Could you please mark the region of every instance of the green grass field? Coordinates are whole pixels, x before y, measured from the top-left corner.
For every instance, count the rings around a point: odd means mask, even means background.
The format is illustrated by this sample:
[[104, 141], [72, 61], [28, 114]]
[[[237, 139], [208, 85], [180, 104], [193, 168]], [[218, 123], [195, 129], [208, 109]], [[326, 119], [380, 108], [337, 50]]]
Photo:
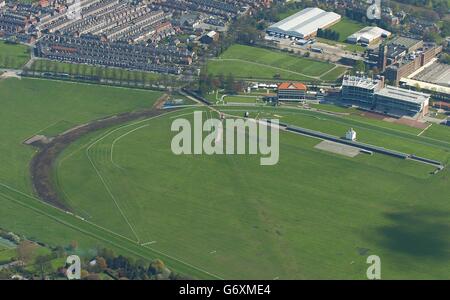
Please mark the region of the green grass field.
[[[37, 133], [59, 133], [75, 125], [81, 124], [91, 120], [126, 111], [151, 107], [161, 93], [157, 92], [108, 87], [32, 79], [9, 79], [0, 81], [0, 100], [2, 107], [0, 114], [0, 125], [2, 129], [2, 141], [0, 145], [0, 161], [2, 166], [0, 173], [0, 227], [52, 245], [66, 245], [72, 240], [78, 240], [81, 247], [85, 249], [92, 248], [99, 244], [98, 239], [83, 233], [54, 219], [53, 215], [59, 212], [27, 196], [32, 194], [31, 184], [29, 176], [29, 163], [36, 150], [21, 143], [26, 139]], [[61, 219], [72, 220], [70, 216], [60, 213]]]
[[[317, 61], [301, 57], [286, 53], [260, 48], [241, 45], [236, 44], [232, 46], [221, 55], [219, 59], [210, 60], [208, 63], [208, 72], [215, 75], [223, 74], [226, 75], [231, 73], [240, 78], [269, 79], [274, 79], [278, 73], [280, 79], [289, 80], [310, 81], [321, 76], [323, 74], [332, 69], [334, 65], [330, 63]], [[327, 76], [331, 80], [336, 80], [338, 77]]]
[[[189, 109], [119, 129], [111, 134], [86, 137], [70, 147], [59, 159], [55, 175], [58, 185], [68, 204], [72, 205], [82, 216], [121, 235], [147, 243], [149, 247], [222, 278], [352, 278], [365, 279], [366, 255], [377, 254], [382, 258], [384, 278], [448, 278], [449, 247], [450, 243], [448, 217], [450, 206], [443, 195], [450, 193], [448, 168], [437, 175], [429, 175], [433, 167], [380, 155], [360, 155], [352, 159], [314, 149], [319, 140], [286, 133], [280, 135], [280, 164], [270, 167], [261, 167], [257, 156], [174, 156], [170, 150], [170, 124], [177, 115], [190, 119]], [[278, 114], [283, 116], [282, 120], [313, 127], [319, 126], [309, 122], [310, 117], [299, 114], [287, 117], [289, 109], [274, 109], [223, 108], [240, 116], [245, 110], [265, 115]], [[410, 134], [408, 129], [388, 127], [396, 136], [383, 135], [386, 143]], [[381, 135], [387, 130], [369, 122], [364, 126]], [[336, 126], [336, 122], [324, 119], [322, 128]], [[438, 150], [448, 162], [448, 151]], [[422, 149], [431, 155], [433, 146]], [[356, 124], [354, 119], [344, 119], [349, 124]]]
[[0, 68], [5, 68], [20, 69], [30, 58], [29, 47], [19, 44], [10, 44], [0, 40]]
[[327, 73], [322, 76], [321, 75], [321, 80], [328, 81], [335, 81], [343, 76], [347, 70], [347, 68], [340, 66], [339, 66]]
[[345, 42], [347, 38], [347, 37], [365, 27], [365, 25], [361, 23], [354, 21], [344, 17], [336, 24], [329, 28], [330, 29], [335, 31], [339, 33], [340, 34], [339, 39], [340, 42]]
[[[425, 134], [421, 136], [417, 136], [422, 130], [403, 125], [391, 123], [380, 120], [366, 118], [355, 114], [351, 114], [347, 116], [339, 116], [327, 115], [312, 111], [301, 110], [289, 108], [279, 108], [274, 113], [272, 108], [262, 108], [253, 109], [255, 114], [260, 113], [260, 118], [280, 118], [280, 121], [294, 125], [300, 126], [338, 136], [344, 136], [345, 132], [351, 127], [356, 130], [360, 141], [395, 150], [426, 157], [448, 163], [450, 159], [450, 143], [447, 137], [448, 129], [440, 125], [444, 129], [438, 128], [434, 136], [430, 137]], [[252, 111], [252, 108], [232, 108], [240, 112], [247, 111]]]
[[118, 88], [110, 88], [85, 84], [67, 83], [34, 79], [9, 79], [0, 81], [0, 99], [2, 107], [0, 114], [0, 126], [2, 130], [2, 142], [0, 146], [0, 160], [2, 167], [0, 171], [0, 182], [7, 182], [14, 185], [18, 188], [30, 191], [28, 172], [28, 164], [34, 152], [33, 148], [21, 143], [33, 135], [49, 132], [53, 134], [69, 129], [75, 125], [116, 113], [147, 107], [151, 107], [155, 100], [161, 93]]
[[227, 103], [247, 103], [252, 104], [257, 103], [262, 101], [258, 101], [258, 97], [253, 96], [249, 96], [238, 95], [234, 96], [226, 96], [223, 100]]
[[[89, 134], [67, 148], [54, 166], [54, 180], [65, 200], [83, 220], [44, 204], [33, 197], [29, 177], [28, 164], [35, 150], [22, 144], [23, 140], [37, 133], [56, 134], [78, 124], [119, 112], [149, 107], [162, 94], [155, 92], [28, 79], [8, 79], [0, 82], [0, 100], [2, 104], [0, 123], [3, 129], [3, 141], [0, 146], [2, 168], [0, 172], [0, 227], [52, 245], [66, 245], [74, 239], [79, 243], [78, 253], [93, 256], [96, 246], [107, 246], [127, 255], [148, 259], [161, 258], [171, 269], [198, 278], [365, 278], [367, 254], [378, 254], [382, 260], [382, 276], [386, 279], [411, 278], [448, 278], [447, 266], [450, 261], [449, 213], [450, 205], [444, 196], [450, 193], [450, 174], [448, 167], [437, 175], [429, 175], [433, 167], [379, 155], [350, 158], [314, 149], [319, 140], [282, 132], [280, 139], [280, 163], [274, 166], [261, 168], [258, 156], [174, 156], [170, 150], [171, 126], [174, 116], [190, 118], [192, 109], [185, 109], [145, 121], [134, 122]], [[283, 121], [341, 136], [350, 127], [356, 128], [360, 140], [441, 160], [448, 164], [450, 153], [448, 128], [433, 126], [420, 137], [414, 128], [365, 118], [352, 114], [342, 117], [285, 108], [263, 108], [236, 107], [223, 109], [241, 116], [245, 110], [261, 117], [277, 116]]]

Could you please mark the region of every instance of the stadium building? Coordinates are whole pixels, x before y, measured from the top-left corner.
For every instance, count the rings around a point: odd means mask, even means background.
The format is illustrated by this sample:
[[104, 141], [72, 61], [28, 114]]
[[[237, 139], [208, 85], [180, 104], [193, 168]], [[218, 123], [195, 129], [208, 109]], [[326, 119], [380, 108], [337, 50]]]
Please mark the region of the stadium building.
[[307, 8], [301, 11], [270, 26], [266, 31], [270, 35], [280, 35], [287, 38], [292, 38], [307, 39], [316, 36], [318, 29], [325, 29], [339, 22], [342, 17], [340, 15], [333, 12], [327, 12], [318, 8]]
[[345, 75], [343, 80], [341, 94], [341, 99], [345, 102], [378, 112], [398, 117], [407, 116], [415, 117], [419, 114], [422, 116], [428, 113], [430, 95], [423, 93], [404, 89], [392, 86], [384, 85], [384, 78], [372, 79], [365, 77]]
[[277, 95], [278, 101], [302, 101], [306, 100], [307, 86], [301, 83], [297, 83], [283, 82], [285, 83], [281, 83], [278, 87]]

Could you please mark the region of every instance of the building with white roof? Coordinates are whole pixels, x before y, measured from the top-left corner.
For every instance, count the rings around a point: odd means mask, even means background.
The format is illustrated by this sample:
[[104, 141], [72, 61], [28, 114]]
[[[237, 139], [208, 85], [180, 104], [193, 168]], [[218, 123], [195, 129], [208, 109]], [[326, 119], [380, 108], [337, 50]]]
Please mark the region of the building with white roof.
[[397, 87], [387, 85], [387, 86], [377, 92], [375, 96], [377, 109], [380, 111], [397, 115], [397, 111], [401, 114], [403, 113], [407, 115], [414, 115], [420, 112], [424, 114], [428, 113], [430, 95], [423, 93], [404, 89]]
[[379, 27], [372, 27], [368, 26], [370, 27], [366, 27], [351, 35], [347, 38], [347, 41], [354, 44], [359, 43], [369, 45], [369, 44], [379, 40], [381, 37], [386, 38], [391, 36], [391, 32], [390, 32]]
[[307, 39], [316, 36], [318, 29], [325, 29], [335, 24], [340, 21], [341, 17], [340, 15], [333, 12], [328, 12], [316, 7], [311, 8], [307, 8], [270, 26], [266, 31], [270, 34], [280, 35], [288, 37], [293, 37], [303, 39]]
[[423, 115], [428, 113], [430, 95], [423, 93], [392, 86], [384, 85], [384, 81], [382, 77], [375, 79], [359, 76], [344, 76], [342, 84], [341, 97], [343, 101], [368, 109], [394, 116], [416, 116], [419, 112]]

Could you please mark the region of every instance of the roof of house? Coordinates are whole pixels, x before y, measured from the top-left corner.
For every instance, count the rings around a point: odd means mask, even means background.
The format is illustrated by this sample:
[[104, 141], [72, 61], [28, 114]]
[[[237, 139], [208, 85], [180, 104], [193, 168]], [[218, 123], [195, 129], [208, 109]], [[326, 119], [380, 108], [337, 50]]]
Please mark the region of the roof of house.
[[303, 90], [307, 90], [307, 86], [305, 84], [301, 83], [283, 82], [285, 83], [281, 83], [278, 87], [279, 91], [281, 89], [288, 89]]

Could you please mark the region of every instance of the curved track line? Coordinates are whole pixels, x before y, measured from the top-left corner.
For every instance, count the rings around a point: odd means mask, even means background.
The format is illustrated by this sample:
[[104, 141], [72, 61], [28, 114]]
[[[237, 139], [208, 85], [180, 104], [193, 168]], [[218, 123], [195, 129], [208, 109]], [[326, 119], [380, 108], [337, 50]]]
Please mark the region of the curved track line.
[[105, 180], [96, 166], [91, 157], [89, 153], [92, 147], [113, 133], [125, 128], [136, 125], [161, 116], [167, 115], [169, 113], [165, 113], [160, 115], [142, 120], [134, 123], [122, 126], [110, 131], [89, 145], [85, 152], [88, 159], [109, 195], [125, 221], [128, 225], [136, 239], [136, 243], [140, 241], [140, 239], [136, 232], [134, 228], [131, 224], [128, 218], [123, 211], [118, 203], [116, 198], [110, 189]]
[[115, 163], [113, 157], [114, 147], [117, 141], [118, 141], [124, 137], [136, 131], [146, 127], [150, 126], [150, 124], [146, 124], [131, 130], [120, 136], [115, 139], [112, 143], [110, 149], [110, 160], [113, 165], [118, 168], [123, 169], [123, 168]]

